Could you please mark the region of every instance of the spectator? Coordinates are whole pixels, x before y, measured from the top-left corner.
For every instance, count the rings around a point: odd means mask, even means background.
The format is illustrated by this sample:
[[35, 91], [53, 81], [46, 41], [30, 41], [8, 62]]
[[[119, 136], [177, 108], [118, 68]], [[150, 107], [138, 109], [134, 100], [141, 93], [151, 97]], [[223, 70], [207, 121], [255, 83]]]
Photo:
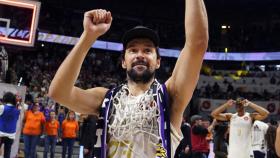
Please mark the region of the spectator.
[[191, 123], [192, 127], [191, 131], [191, 135], [192, 153], [192, 157], [199, 158], [207, 158], [207, 156], [209, 153], [209, 144], [207, 140], [206, 139], [208, 133], [209, 133], [207, 128], [204, 127], [202, 123], [202, 117], [198, 115], [195, 115], [191, 117]]
[[277, 128], [275, 126], [269, 125], [268, 129], [267, 130], [267, 134], [266, 132], [265, 138], [267, 142], [267, 149], [268, 147], [267, 154], [267, 158], [277, 158], [277, 149], [278, 149], [280, 148], [275, 146], [275, 144], [277, 143], [276, 141], [277, 137], [276, 136], [277, 132]]
[[227, 158], [228, 152], [228, 148], [227, 150], [228, 145], [227, 141], [228, 131], [228, 124], [222, 122], [217, 125], [216, 125], [215, 129], [214, 144], [214, 148], [215, 158]]
[[234, 89], [231, 83], [229, 83], [227, 89], [228, 94], [229, 92], [233, 92], [234, 90]]
[[91, 115], [85, 115], [83, 120], [81, 134], [81, 140], [80, 145], [84, 147], [84, 158], [91, 158], [95, 156], [94, 151], [94, 146], [97, 140], [96, 134], [96, 130], [97, 116]]
[[263, 158], [267, 157], [267, 143], [265, 137], [266, 134], [269, 126], [265, 123], [257, 120], [255, 121], [254, 122], [252, 128], [252, 147], [254, 155], [254, 158]]
[[36, 158], [36, 148], [38, 141], [39, 138], [42, 133], [43, 125], [45, 122], [45, 118], [42, 112], [38, 111], [40, 110], [39, 104], [37, 103], [33, 105], [31, 110], [26, 111], [25, 114], [23, 121], [24, 125], [23, 124], [24, 143], [24, 152], [25, 158]]
[[191, 126], [187, 123], [186, 118], [185, 116], [182, 120], [181, 130], [183, 135], [183, 138], [180, 143], [176, 150], [175, 155], [174, 157], [177, 158], [191, 158], [191, 152], [192, 148], [191, 143]]
[[213, 86], [213, 92], [215, 93], [219, 93], [220, 89], [220, 87], [216, 81]]
[[11, 148], [12, 145], [15, 138], [16, 132], [16, 127], [17, 121], [19, 117], [20, 111], [17, 109], [16, 104], [16, 97], [13, 93], [9, 92], [6, 92], [3, 96], [3, 104], [5, 105], [0, 105], [0, 151], [1, 149], [2, 144], [4, 144], [4, 158], [10, 158]]
[[58, 133], [59, 127], [59, 123], [55, 118], [56, 116], [55, 111], [51, 111], [50, 114], [50, 119], [46, 121], [45, 126], [45, 135], [46, 133], [45, 140], [45, 145], [44, 154], [44, 158], [47, 158], [48, 156], [49, 148], [50, 146], [50, 158], [54, 158], [56, 142], [57, 142]]
[[66, 152], [68, 148], [68, 158], [71, 158], [73, 153], [73, 148], [75, 141], [77, 137], [77, 133], [79, 130], [79, 126], [77, 121], [75, 120], [76, 116], [74, 111], [69, 111], [67, 115], [65, 120], [63, 121], [62, 126], [62, 143], [63, 147], [62, 154], [62, 158], [66, 158]]
[[[209, 142], [213, 140], [213, 134], [212, 127], [210, 127], [211, 125], [209, 118], [205, 117], [202, 118], [202, 123], [203, 127], [208, 128], [206, 129], [210, 129], [207, 135], [206, 140]], [[214, 121], [213, 124], [216, 124], [216, 120], [212, 120]]]
[[43, 107], [43, 112], [47, 122], [48, 121], [50, 120], [50, 112], [52, 111], [51, 106], [52, 105], [48, 105], [47, 103], [47, 105]]
[[59, 129], [59, 134], [58, 132], [59, 136], [58, 134], [59, 138], [58, 142], [61, 143], [62, 131], [62, 122], [64, 121], [65, 117], [65, 109], [63, 107], [59, 107], [58, 112], [58, 116], [59, 126], [60, 124]]
[[208, 97], [209, 98], [212, 92], [212, 89], [209, 83], [208, 83], [205, 88], [205, 93], [206, 97]]

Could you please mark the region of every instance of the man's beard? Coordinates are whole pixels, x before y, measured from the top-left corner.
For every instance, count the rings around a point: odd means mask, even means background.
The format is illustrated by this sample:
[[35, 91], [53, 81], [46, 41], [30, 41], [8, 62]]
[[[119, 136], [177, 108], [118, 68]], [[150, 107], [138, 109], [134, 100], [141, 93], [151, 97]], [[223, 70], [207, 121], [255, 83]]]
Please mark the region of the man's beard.
[[[141, 62], [137, 63], [134, 63], [132, 66], [132, 69], [128, 70], [127, 73], [127, 74], [129, 78], [130, 79], [136, 83], [143, 83], [143, 84], [147, 83], [153, 79], [155, 75], [155, 71], [150, 71], [148, 68], [149, 68], [148, 64], [147, 64], [144, 62], [139, 63]], [[143, 72], [141, 74], [137, 73], [138, 72], [134, 69], [133, 68], [135, 66], [139, 64], [146, 65], [147, 69], [143, 70]]]
[[128, 71], [127, 72], [127, 73], [130, 79], [136, 83], [145, 83], [143, 84], [147, 83], [153, 79], [155, 75], [155, 71], [152, 72], [148, 70], [145, 70], [140, 74], [137, 73], [136, 70], [132, 69]]

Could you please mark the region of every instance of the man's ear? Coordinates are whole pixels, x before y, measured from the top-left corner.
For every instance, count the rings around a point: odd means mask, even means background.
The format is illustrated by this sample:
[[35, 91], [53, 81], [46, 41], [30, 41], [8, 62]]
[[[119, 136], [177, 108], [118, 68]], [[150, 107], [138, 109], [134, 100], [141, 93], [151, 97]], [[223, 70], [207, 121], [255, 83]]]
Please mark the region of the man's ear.
[[161, 58], [157, 59], [157, 62], [156, 69], [159, 69], [160, 67], [161, 59], [159, 59]]
[[122, 68], [125, 69], [127, 68], [127, 66], [124, 59], [122, 59]]

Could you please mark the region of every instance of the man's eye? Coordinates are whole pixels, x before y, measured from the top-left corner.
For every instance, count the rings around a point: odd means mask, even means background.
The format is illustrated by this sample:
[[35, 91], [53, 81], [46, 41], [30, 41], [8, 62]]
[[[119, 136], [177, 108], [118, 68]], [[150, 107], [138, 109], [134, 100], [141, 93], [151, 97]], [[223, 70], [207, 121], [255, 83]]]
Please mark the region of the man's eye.
[[129, 52], [132, 53], [137, 53], [137, 49], [130, 49]]
[[144, 52], [149, 53], [153, 52], [152, 51], [151, 49], [145, 49]]

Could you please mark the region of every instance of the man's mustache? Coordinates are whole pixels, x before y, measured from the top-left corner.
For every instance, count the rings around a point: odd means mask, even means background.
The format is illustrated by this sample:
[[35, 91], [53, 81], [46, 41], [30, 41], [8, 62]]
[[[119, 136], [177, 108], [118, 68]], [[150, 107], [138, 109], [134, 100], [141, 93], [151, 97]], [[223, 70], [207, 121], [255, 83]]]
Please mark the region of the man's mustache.
[[140, 60], [138, 61], [137, 61], [133, 63], [132, 62], [132, 67], [139, 65], [143, 65], [148, 67], [148, 63], [146, 61]]

